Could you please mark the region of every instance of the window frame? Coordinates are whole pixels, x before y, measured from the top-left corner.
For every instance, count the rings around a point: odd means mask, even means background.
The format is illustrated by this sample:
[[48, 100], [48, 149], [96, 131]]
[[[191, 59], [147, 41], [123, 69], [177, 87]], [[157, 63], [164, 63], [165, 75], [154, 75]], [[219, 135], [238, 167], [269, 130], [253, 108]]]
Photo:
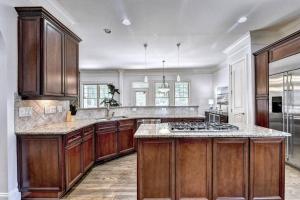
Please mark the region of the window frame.
[[145, 100], [145, 106], [149, 105], [148, 104], [148, 90], [144, 89], [140, 89], [138, 90], [134, 90], [134, 106], [137, 107], [144, 107], [142, 106], [137, 106], [136, 95], [137, 92], [144, 92], [145, 94], [146, 99]]
[[96, 100], [97, 98], [97, 107], [90, 107], [93, 108], [102, 108], [105, 106], [100, 106], [100, 99], [104, 99], [102, 98], [100, 98], [100, 85], [106, 85], [106, 86], [111, 83], [82, 83], [82, 106], [84, 109], [88, 109], [90, 108], [86, 107], [85, 106], [84, 100], [87, 99], [96, 99], [94, 98], [85, 98], [84, 96], [85, 92], [85, 88], [83, 88], [87, 85], [96, 85], [97, 87]]
[[[187, 98], [188, 102], [188, 104], [184, 106], [189, 106], [190, 104], [190, 82], [188, 81], [181, 81], [179, 82], [174, 82], [174, 106], [179, 106], [181, 105], [176, 105], [176, 99], [178, 99]], [[187, 83], [188, 85], [188, 96], [186, 97], [176, 97], [176, 84], [179, 83]]]

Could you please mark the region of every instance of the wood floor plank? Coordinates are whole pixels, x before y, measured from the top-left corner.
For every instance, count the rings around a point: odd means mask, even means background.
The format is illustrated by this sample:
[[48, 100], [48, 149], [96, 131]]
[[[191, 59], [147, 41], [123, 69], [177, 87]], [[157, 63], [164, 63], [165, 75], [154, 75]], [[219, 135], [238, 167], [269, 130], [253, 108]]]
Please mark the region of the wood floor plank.
[[[98, 166], [94, 167], [87, 176], [83, 178], [81, 182], [71, 191], [62, 199], [67, 200], [137, 200], [136, 181], [136, 154], [135, 154], [117, 159]], [[285, 200], [300, 200], [300, 172], [289, 166], [286, 166], [286, 196]]]

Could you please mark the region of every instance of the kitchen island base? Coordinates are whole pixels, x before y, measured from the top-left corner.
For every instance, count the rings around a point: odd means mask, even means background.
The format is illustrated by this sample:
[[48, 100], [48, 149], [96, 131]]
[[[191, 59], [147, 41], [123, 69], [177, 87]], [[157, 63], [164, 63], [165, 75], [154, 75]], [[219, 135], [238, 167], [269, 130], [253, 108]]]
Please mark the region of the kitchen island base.
[[138, 200], [154, 199], [185, 200], [193, 199], [202, 200], [226, 200], [230, 199], [241, 200], [284, 200], [285, 141], [284, 137], [248, 138], [243, 137], [241, 138], [138, 138]]

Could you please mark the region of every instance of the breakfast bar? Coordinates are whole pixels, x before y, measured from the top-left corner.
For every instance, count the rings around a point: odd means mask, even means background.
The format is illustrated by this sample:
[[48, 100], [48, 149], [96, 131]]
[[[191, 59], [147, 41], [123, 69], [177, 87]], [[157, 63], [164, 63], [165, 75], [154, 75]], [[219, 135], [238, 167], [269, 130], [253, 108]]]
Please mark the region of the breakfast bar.
[[291, 135], [286, 133], [252, 125], [247, 125], [237, 124], [223, 128], [207, 123], [190, 124], [186, 123], [164, 123], [160, 124], [144, 124], [139, 127], [135, 134], [138, 141], [138, 150], [137, 167], [138, 175], [137, 179], [138, 185], [138, 200], [153, 199], [174, 199], [178, 200], [199, 199], [236, 199], [240, 200], [253, 199], [284, 199], [285, 155], [285, 138]]

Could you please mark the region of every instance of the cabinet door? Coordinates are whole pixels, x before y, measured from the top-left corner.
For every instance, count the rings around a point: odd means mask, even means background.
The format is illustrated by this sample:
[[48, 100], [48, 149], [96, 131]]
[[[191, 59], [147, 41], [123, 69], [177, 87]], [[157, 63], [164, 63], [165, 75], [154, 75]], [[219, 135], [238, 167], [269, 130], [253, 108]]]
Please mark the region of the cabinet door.
[[120, 128], [119, 133], [119, 152], [122, 153], [126, 153], [131, 151], [134, 150], [134, 127], [128, 126], [129, 127], [124, 127]]
[[210, 200], [212, 196], [212, 186], [211, 188], [212, 180], [212, 140], [208, 139], [181, 139], [176, 141], [176, 200], [189, 199], [197, 199]]
[[150, 199], [155, 200], [155, 199], [160, 200], [164, 199], [173, 200], [175, 199], [175, 144], [174, 140], [166, 139], [144, 140], [139, 139], [138, 142], [138, 194], [138, 200]]
[[249, 140], [247, 139], [214, 139], [213, 146], [213, 200], [219, 199], [235, 199], [244, 200], [248, 199], [248, 164], [249, 158], [248, 154]]
[[255, 77], [256, 85], [255, 83], [256, 91], [256, 96], [267, 96], [269, 88], [268, 89], [269, 68], [268, 53], [267, 51], [255, 56]]
[[82, 144], [82, 152], [83, 160], [82, 158], [83, 165], [83, 169], [85, 173], [94, 163], [94, 134], [93, 132], [89, 134], [85, 136], [84, 136]]
[[18, 73], [18, 90], [20, 95], [25, 96], [36, 96], [40, 95], [40, 47], [41, 43], [40, 36], [40, 18], [27, 18], [25, 19], [19, 18], [18, 29], [19, 29], [18, 34], [19, 34], [18, 38], [18, 58], [19, 62]]
[[109, 158], [111, 158], [117, 155], [117, 133], [115, 129], [111, 129], [105, 130], [106, 129], [99, 131], [96, 132], [96, 147], [95, 145], [96, 151], [96, 158], [99, 162], [99, 160], [103, 160]]
[[82, 173], [82, 165], [81, 146], [81, 140], [78, 140], [65, 148], [65, 159], [66, 179], [66, 183], [67, 189], [71, 188], [76, 181], [81, 177]]
[[43, 72], [43, 94], [51, 96], [64, 96], [63, 85], [63, 77], [64, 73], [63, 66], [63, 57], [64, 52], [63, 49], [64, 33], [57, 27], [50, 22], [44, 19], [44, 50], [43, 57], [44, 55]]
[[274, 199], [279, 200], [284, 199], [285, 175], [285, 143], [283, 138], [279, 138], [269, 139], [263, 138], [265, 139], [251, 139], [250, 146], [251, 151], [250, 154], [250, 178], [251, 176], [250, 184], [250, 200], [261, 199]]
[[268, 98], [257, 98], [256, 101], [256, 125], [264, 127], [269, 127], [269, 102]]
[[65, 96], [77, 96], [78, 94], [78, 72], [79, 74], [78, 67], [78, 42], [71, 37], [67, 35], [65, 35]]

